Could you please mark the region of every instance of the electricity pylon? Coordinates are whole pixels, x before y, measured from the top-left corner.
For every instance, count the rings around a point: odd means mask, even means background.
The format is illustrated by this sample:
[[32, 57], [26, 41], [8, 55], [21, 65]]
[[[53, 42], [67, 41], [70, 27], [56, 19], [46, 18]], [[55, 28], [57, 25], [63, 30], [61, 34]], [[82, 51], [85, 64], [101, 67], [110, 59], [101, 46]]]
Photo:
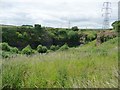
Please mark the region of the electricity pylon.
[[104, 29], [109, 29], [110, 25], [109, 24], [109, 20], [111, 16], [112, 9], [111, 8], [111, 2], [104, 2], [103, 4], [102, 13], [103, 11], [102, 16], [104, 18], [103, 23], [103, 29], [106, 30]]

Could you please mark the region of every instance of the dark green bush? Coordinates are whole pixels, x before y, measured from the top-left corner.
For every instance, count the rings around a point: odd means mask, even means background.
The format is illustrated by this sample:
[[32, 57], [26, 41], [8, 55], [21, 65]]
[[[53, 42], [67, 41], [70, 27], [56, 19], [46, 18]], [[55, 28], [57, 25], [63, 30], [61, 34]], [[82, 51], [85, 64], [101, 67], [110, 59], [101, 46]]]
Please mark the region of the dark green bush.
[[50, 48], [50, 50], [55, 51], [59, 49], [59, 45], [55, 46], [56, 45], [52, 45]]
[[23, 39], [25, 37], [20, 33], [19, 32], [18, 37], [19, 39]]
[[11, 56], [7, 53], [3, 51], [2, 54], [2, 58], [7, 58]]
[[58, 44], [56, 47], [56, 51], [57, 50], [60, 48]]
[[73, 26], [75, 27], [72, 27], [73, 32], [74, 31], [78, 31], [79, 30], [77, 26]]
[[40, 54], [42, 51], [42, 45], [38, 45], [37, 48], [37, 50]]
[[75, 42], [79, 41], [79, 34], [77, 32], [73, 31], [69, 31], [68, 33], [68, 37], [70, 41], [75, 41]]
[[47, 47], [46, 46], [38, 45], [37, 50], [39, 53], [46, 53], [47, 51]]
[[34, 53], [34, 51], [29, 44], [27, 47], [26, 45], [26, 47], [22, 49], [22, 54], [30, 55]]
[[44, 46], [42, 48], [42, 53], [46, 53], [47, 52], [47, 48], [48, 47]]
[[97, 35], [93, 33], [92, 34], [88, 34], [86, 40], [89, 41], [94, 41], [92, 40], [96, 39]]
[[56, 50], [56, 46], [54, 45], [53, 44], [50, 48], [50, 50], [55, 51]]
[[1, 42], [0, 47], [2, 47], [2, 50], [6, 51], [10, 51], [11, 47], [7, 44], [9, 43], [4, 43], [6, 42], [2, 43]]
[[63, 51], [69, 49], [69, 46], [67, 44], [63, 44], [65, 45], [61, 46], [59, 50]]
[[40, 31], [38, 30], [42, 30], [42, 29], [41, 25], [37, 24], [34, 25], [35, 29], [35, 30]]
[[18, 53], [19, 52], [18, 48], [14, 47], [9, 50], [14, 53]]
[[116, 21], [112, 23], [113, 29], [118, 32], [120, 32], [120, 21]]

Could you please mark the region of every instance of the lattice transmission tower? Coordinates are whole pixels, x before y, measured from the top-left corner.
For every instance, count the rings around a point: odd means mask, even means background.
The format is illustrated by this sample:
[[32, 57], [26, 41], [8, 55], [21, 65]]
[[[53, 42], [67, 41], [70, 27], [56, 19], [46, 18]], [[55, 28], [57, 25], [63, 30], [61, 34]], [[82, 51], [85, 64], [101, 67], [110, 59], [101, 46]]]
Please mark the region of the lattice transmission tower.
[[112, 10], [111, 7], [111, 2], [105, 2], [103, 3], [102, 14], [103, 19], [104, 17], [103, 23], [103, 27], [102, 27], [104, 30], [109, 29], [110, 25], [109, 26], [109, 22], [111, 15]]

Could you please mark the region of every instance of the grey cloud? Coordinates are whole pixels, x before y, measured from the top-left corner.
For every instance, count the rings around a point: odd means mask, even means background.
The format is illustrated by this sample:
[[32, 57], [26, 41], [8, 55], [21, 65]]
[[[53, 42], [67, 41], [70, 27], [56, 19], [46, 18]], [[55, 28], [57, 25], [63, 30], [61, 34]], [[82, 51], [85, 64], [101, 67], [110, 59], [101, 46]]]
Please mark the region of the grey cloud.
[[[25, 24], [29, 24], [40, 23], [45, 25], [49, 25], [52, 26], [57, 27], [61, 24], [63, 24], [62, 26], [66, 27], [69, 20], [71, 21], [72, 25], [74, 25], [83, 26], [83, 27], [87, 25], [91, 27], [100, 27], [102, 24], [103, 19], [101, 16], [102, 1], [100, 2], [95, 2], [95, 0], [90, 0], [94, 2], [88, 2], [85, 0], [87, 2], [83, 2], [80, 0], [44, 0], [35, 0], [37, 1], [29, 0], [18, 0], [20, 1], [15, 0], [11, 0], [7, 1], [8, 0], [2, 0], [0, 4], [0, 8], [2, 11], [0, 15], [0, 23], [4, 23], [5, 24], [9, 23], [17, 25]], [[113, 14], [110, 20], [110, 22], [112, 22], [116, 20], [117, 16], [116, 11], [117, 13], [117, 3], [113, 3]]]
[[31, 19], [27, 13], [17, 13], [13, 14], [11, 16], [7, 17], [1, 17], [1, 23], [10, 24], [18, 25], [29, 24], [34, 24], [35, 23], [34, 20]]

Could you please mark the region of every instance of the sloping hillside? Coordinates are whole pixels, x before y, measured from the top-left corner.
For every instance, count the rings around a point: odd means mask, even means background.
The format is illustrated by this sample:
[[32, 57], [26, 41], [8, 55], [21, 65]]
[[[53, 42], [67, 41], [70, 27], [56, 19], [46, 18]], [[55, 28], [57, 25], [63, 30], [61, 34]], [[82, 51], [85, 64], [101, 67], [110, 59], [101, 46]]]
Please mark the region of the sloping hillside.
[[87, 44], [76, 48], [72, 48], [68, 50], [64, 51], [50, 52], [52, 53], [44, 54], [38, 54], [33, 56], [27, 57], [22, 55], [15, 58], [11, 58], [10, 60], [3, 60], [3, 72], [2, 70], [3, 75], [2, 80], [3, 78], [3, 87], [21, 88], [25, 87], [30, 88], [40, 88], [45, 87], [45, 88], [49, 87], [54, 88], [65, 87], [78, 88], [105, 88], [112, 87], [117, 88], [118, 86], [118, 46], [117, 48], [118, 43], [118, 39], [117, 37], [115, 38], [110, 40], [101, 44], [102, 45], [97, 46], [95, 45], [96, 41], [91, 42]]

